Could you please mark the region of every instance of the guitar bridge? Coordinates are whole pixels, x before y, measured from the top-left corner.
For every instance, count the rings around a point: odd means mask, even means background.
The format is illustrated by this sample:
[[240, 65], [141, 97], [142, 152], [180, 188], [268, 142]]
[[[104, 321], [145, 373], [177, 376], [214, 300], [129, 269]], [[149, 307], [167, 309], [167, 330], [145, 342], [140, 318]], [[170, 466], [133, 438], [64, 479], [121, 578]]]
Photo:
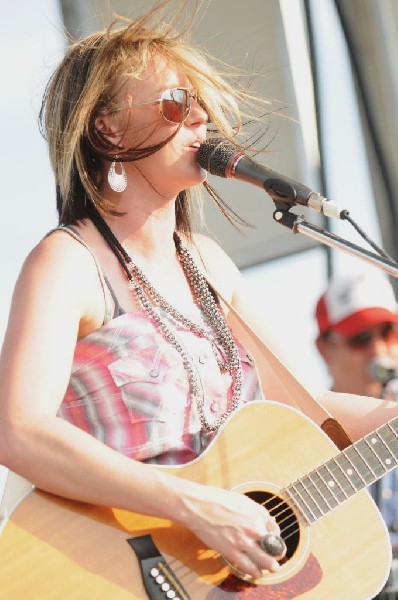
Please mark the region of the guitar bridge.
[[163, 600], [167, 599], [178, 600], [191, 600], [189, 595], [182, 586], [177, 577], [163, 556], [158, 549], [150, 535], [140, 536], [141, 537], [129, 538], [127, 541], [138, 557], [144, 584], [149, 600]]

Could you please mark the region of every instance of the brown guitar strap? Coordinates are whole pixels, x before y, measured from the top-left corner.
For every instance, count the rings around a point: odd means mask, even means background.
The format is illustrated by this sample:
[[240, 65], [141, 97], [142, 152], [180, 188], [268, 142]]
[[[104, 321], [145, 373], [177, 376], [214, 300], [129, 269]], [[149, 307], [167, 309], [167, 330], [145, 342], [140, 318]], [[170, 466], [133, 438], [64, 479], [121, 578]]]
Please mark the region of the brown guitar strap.
[[272, 380], [272, 387], [278, 398], [283, 398], [290, 404], [297, 407], [322, 428], [322, 429], [336, 445], [341, 450], [352, 444], [352, 441], [340, 423], [329, 414], [300, 382], [296, 378], [292, 373], [271, 350], [264, 340], [259, 337], [245, 320], [231, 304], [227, 302], [214, 286], [210, 284], [221, 301], [228, 307], [231, 312], [228, 319], [232, 329], [242, 343], [251, 350], [264, 390], [268, 389], [267, 384]]

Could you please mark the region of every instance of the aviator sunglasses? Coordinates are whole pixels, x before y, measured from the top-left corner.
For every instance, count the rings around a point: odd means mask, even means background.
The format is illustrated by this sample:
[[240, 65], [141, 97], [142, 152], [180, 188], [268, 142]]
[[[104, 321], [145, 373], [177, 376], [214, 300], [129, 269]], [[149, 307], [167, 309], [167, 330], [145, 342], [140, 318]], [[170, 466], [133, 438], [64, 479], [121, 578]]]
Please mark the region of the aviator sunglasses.
[[139, 103], [120, 106], [115, 108], [114, 111], [118, 111], [127, 108], [131, 108], [143, 106], [147, 106], [159, 104], [160, 113], [165, 120], [172, 123], [179, 124], [183, 123], [189, 115], [191, 108], [191, 99], [195, 100], [203, 107], [203, 105], [198, 98], [197, 94], [185, 88], [176, 87], [163, 91], [160, 97], [156, 100]]
[[370, 346], [370, 345], [374, 339], [381, 339], [388, 343], [393, 343], [398, 341], [398, 323], [388, 322], [376, 330], [365, 330], [356, 335], [345, 338], [345, 342], [350, 348], [354, 349], [363, 350]]

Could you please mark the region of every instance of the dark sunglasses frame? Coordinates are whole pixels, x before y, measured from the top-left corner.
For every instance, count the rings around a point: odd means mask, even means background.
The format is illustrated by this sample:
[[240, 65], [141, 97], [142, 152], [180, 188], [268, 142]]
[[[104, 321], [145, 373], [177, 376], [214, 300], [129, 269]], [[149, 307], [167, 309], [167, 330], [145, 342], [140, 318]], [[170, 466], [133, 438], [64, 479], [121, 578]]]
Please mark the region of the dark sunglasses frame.
[[[387, 322], [382, 325], [379, 331], [375, 331], [367, 329], [353, 336], [341, 336], [347, 346], [354, 350], [363, 350], [369, 347], [374, 338], [380, 338], [387, 342], [398, 341], [398, 323], [391, 322]], [[323, 336], [325, 340], [333, 341], [333, 332], [326, 332]]]
[[154, 105], [159, 104], [160, 113], [166, 121], [176, 124], [181, 124], [188, 118], [192, 105], [191, 99], [195, 100], [203, 107], [202, 103], [198, 100], [198, 95], [186, 88], [178, 87], [177, 87], [164, 90], [158, 99], [141, 103], [120, 105], [113, 108], [113, 112], [137, 107]]

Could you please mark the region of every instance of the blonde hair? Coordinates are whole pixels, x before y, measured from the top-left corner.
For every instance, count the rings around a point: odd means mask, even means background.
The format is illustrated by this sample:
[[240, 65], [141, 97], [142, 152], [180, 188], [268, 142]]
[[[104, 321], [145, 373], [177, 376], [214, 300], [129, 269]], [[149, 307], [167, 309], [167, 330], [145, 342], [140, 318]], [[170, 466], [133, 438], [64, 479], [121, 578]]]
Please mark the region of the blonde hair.
[[[114, 205], [100, 194], [97, 183], [102, 158], [113, 160], [117, 154], [119, 160], [137, 160], [153, 153], [168, 142], [170, 138], [155, 146], [119, 149], [104, 138], [96, 128], [96, 119], [100, 114], [111, 113], [115, 98], [131, 78], [139, 79], [156, 53], [186, 76], [204, 104], [214, 128], [223, 138], [236, 142], [242, 127], [242, 116], [239, 105], [247, 93], [240, 91], [212, 66], [210, 57], [189, 42], [189, 35], [194, 18], [189, 18], [190, 24], [177, 31], [178, 16], [170, 23], [150, 24], [158, 19], [160, 10], [169, 4], [170, 0], [165, 0], [137, 20], [117, 17], [109, 27], [70, 44], [63, 59], [53, 74], [46, 88], [40, 114], [41, 129], [47, 140], [50, 158], [57, 185], [57, 206], [60, 222], [70, 224], [89, 215], [88, 204], [92, 204], [100, 214], [119, 214]], [[192, 226], [190, 190], [185, 190], [178, 195], [176, 206], [176, 229], [190, 235]], [[222, 211], [230, 220], [239, 219], [207, 184], [205, 186]]]

